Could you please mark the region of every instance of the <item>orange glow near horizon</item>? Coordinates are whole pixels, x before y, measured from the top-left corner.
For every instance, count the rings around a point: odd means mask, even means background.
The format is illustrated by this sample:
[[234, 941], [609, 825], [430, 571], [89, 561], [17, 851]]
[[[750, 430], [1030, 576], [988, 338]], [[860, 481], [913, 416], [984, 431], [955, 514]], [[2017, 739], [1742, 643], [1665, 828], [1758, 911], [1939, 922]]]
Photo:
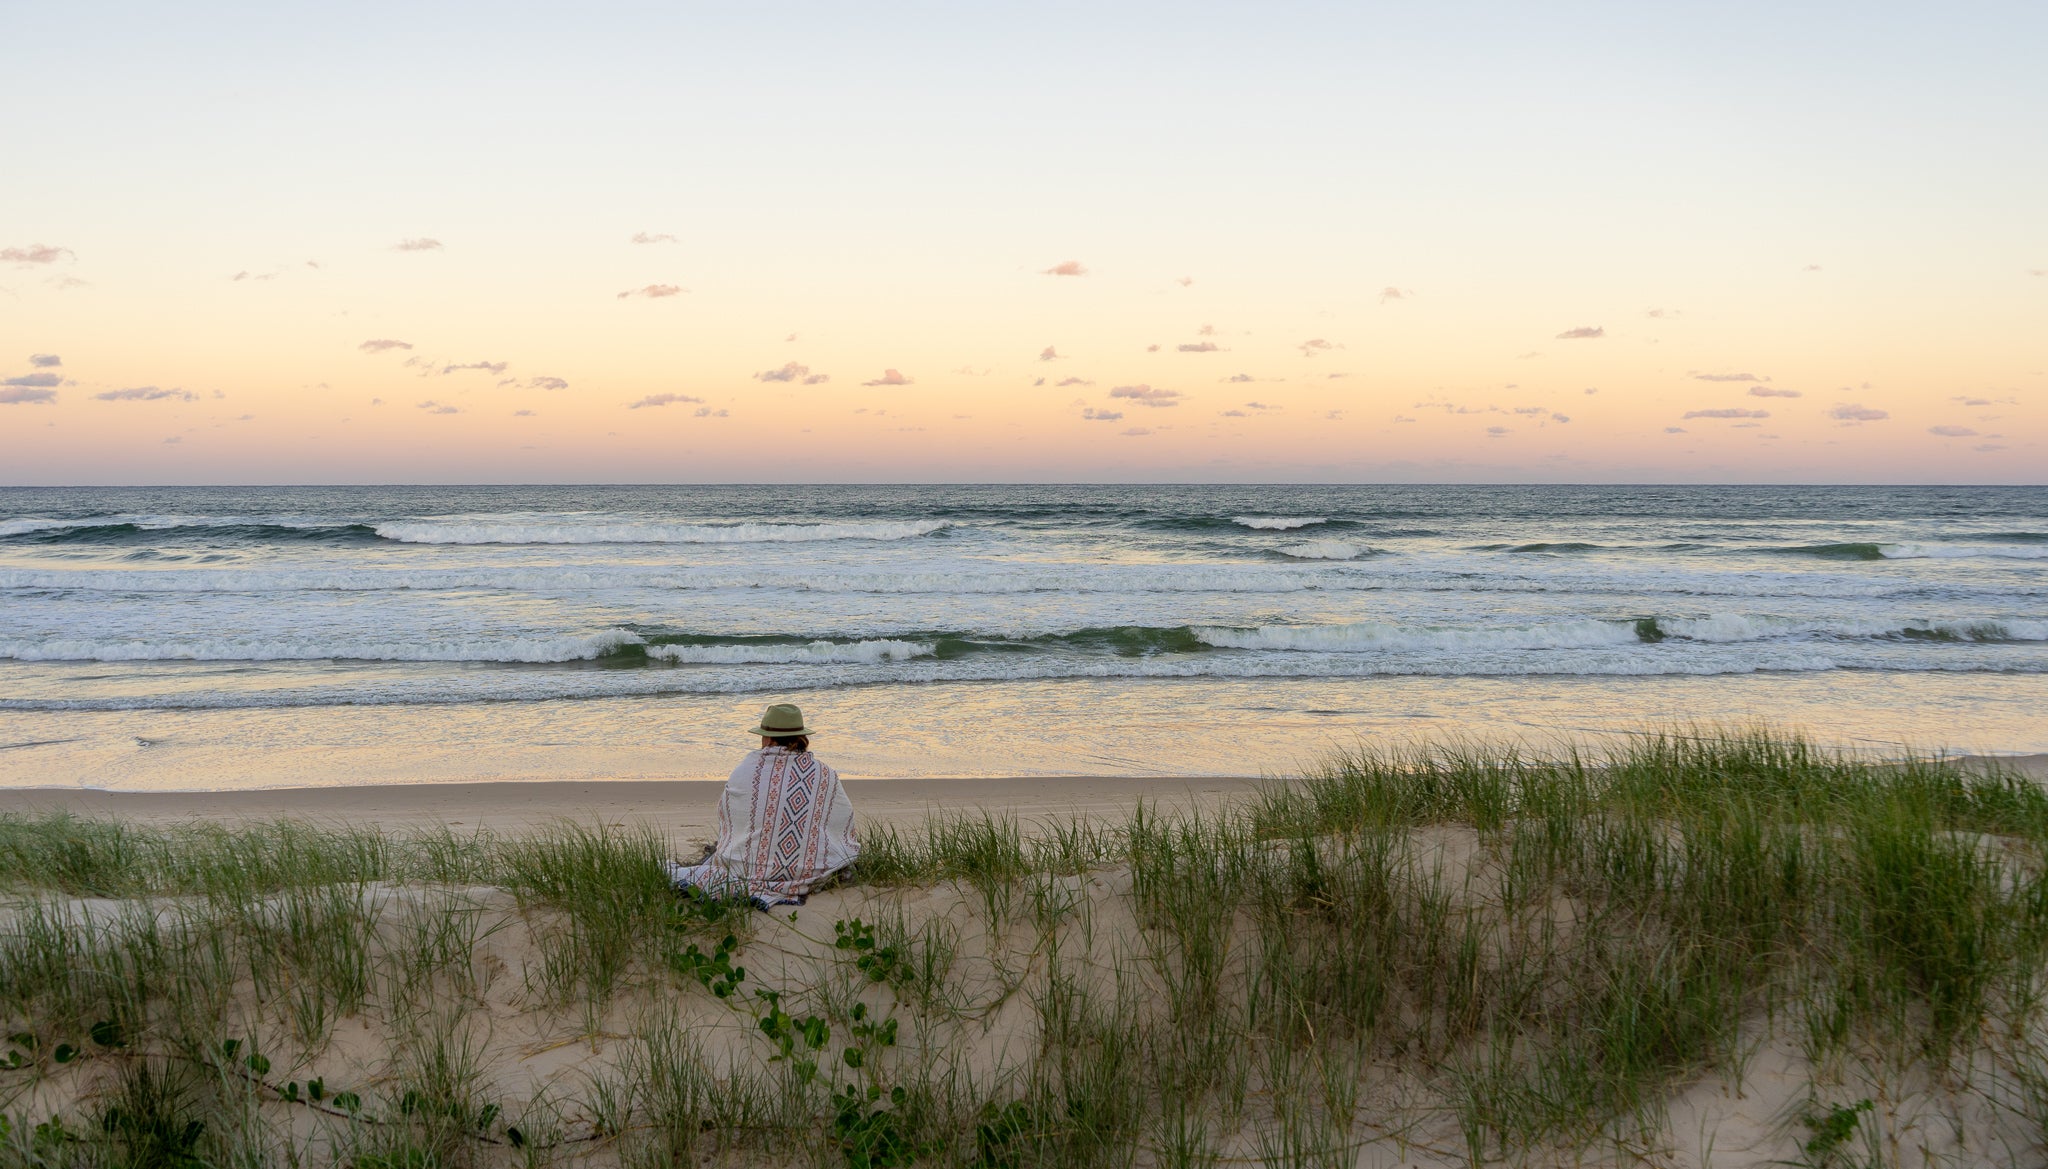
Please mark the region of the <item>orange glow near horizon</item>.
[[[2044, 186], [2038, 153], [2014, 150], [2045, 110], [2018, 37], [1926, 28], [1906, 10], [1876, 12], [1850, 39], [1812, 14], [1738, 55], [1718, 16], [1638, 15], [1582, 37], [1503, 8], [1483, 35], [1444, 15], [1363, 16], [1281, 8], [1250, 15], [1198, 8], [1167, 32], [1138, 13], [882, 15], [598, 14], [572, 29], [522, 17], [478, 33], [447, 9], [398, 49], [345, 25], [236, 24], [224, 9], [138, 22], [63, 79], [41, 61], [0, 82], [0, 101], [40, 113], [0, 130], [11, 157], [44, 164], [0, 199], [0, 483], [1002, 480], [1237, 480], [2041, 482], [2048, 462], [2048, 224], [2028, 195]], [[76, 36], [69, 10], [9, 14], [23, 41]], [[1941, 74], [1909, 95], [1888, 80], [1908, 58]]]

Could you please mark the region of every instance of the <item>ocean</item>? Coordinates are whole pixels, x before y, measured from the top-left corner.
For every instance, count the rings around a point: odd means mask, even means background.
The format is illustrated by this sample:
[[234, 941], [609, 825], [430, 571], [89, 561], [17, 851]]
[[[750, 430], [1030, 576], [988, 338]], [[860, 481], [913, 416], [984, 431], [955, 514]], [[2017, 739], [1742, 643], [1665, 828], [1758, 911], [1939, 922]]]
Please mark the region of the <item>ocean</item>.
[[0, 489], [0, 786], [214, 788], [446, 779], [720, 776], [747, 745], [744, 728], [765, 701], [799, 700], [822, 728], [815, 746], [850, 775], [1255, 774], [1291, 771], [1339, 745], [1433, 737], [1557, 744], [1692, 722], [1777, 722], [1856, 748], [2048, 751], [2048, 488], [1577, 486], [609, 486]]

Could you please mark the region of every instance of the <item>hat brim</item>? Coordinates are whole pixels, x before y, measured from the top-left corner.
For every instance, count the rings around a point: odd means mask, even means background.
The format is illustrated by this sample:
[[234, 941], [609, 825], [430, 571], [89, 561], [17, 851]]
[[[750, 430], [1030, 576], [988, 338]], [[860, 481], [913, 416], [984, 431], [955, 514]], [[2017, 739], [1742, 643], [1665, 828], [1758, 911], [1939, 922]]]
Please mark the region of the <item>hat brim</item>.
[[768, 728], [762, 725], [758, 725], [749, 732], [764, 737], [776, 738], [797, 737], [809, 736], [813, 733], [808, 727], [801, 727], [793, 729], [781, 728]]

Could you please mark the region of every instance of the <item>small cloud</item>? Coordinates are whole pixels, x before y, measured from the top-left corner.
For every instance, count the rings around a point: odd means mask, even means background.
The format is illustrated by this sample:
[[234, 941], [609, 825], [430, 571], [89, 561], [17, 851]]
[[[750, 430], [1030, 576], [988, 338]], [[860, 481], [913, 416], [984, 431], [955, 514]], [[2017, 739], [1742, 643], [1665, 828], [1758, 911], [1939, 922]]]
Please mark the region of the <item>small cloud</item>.
[[1394, 286], [1385, 286], [1379, 294], [1379, 303], [1385, 303], [1389, 301], [1407, 299], [1412, 294]]
[[1300, 343], [1297, 347], [1304, 355], [1311, 357], [1320, 351], [1328, 351], [1338, 347], [1331, 342], [1322, 338], [1315, 338]]
[[914, 384], [913, 379], [906, 377], [895, 368], [887, 368], [881, 377], [860, 383], [866, 387], [888, 386], [903, 386]]
[[1092, 386], [1094, 382], [1078, 377], [1068, 377], [1056, 383], [1057, 387], [1061, 388], [1073, 386]]
[[1160, 350], [1161, 346], [1155, 343], [1147, 346], [1146, 352], [1157, 352]]
[[1733, 425], [1729, 429], [1744, 429], [1761, 428], [1761, 422], [1741, 422]]
[[62, 385], [63, 380], [61, 375], [53, 373], [33, 373], [0, 380], [0, 386], [20, 388], [54, 388]]
[[1992, 405], [1993, 401], [1985, 398], [1966, 396], [1954, 396], [1949, 400], [1971, 407], [1982, 407]]
[[549, 376], [539, 376], [528, 379], [523, 388], [551, 391], [557, 391], [569, 388], [569, 384], [565, 379]]
[[107, 401], [135, 400], [140, 401], [177, 400], [189, 402], [198, 400], [198, 395], [179, 388], [163, 389], [152, 385], [105, 391], [93, 395], [94, 399]]
[[1556, 335], [1556, 339], [1595, 339], [1605, 337], [1604, 327], [1598, 326], [1583, 326], [1566, 330]]
[[632, 243], [641, 245], [663, 243], [675, 243], [679, 242], [675, 235], [667, 233], [658, 233], [636, 232], [631, 238]]
[[1043, 377], [1037, 377], [1033, 383], [1033, 387], [1043, 387], [1047, 380]]
[[1136, 437], [1149, 435], [1153, 433], [1152, 429], [1144, 427], [1134, 426], [1125, 429], [1119, 432], [1122, 436], [1131, 437]]
[[1325, 375], [1326, 379], [1343, 379], [1352, 376], [1347, 372], [1332, 372]]
[[430, 399], [418, 403], [416, 408], [434, 414], [456, 414], [461, 412], [458, 407], [450, 404], [442, 404]]
[[1808, 264], [1801, 270], [1809, 272], [1815, 272], [1823, 270], [1821, 265], [1817, 264]]
[[1109, 392], [1112, 398], [1130, 400], [1152, 408], [1175, 407], [1182, 396], [1178, 390], [1151, 387], [1148, 383], [1115, 387]]
[[1684, 419], [1689, 420], [1697, 418], [1722, 419], [1761, 419], [1771, 417], [1767, 410], [1755, 410], [1743, 408], [1716, 408], [1690, 411], [1683, 415]]
[[1186, 353], [1202, 353], [1219, 351], [1219, 346], [1210, 340], [1197, 343], [1184, 343], [1177, 346], [1178, 351]]
[[421, 237], [404, 239], [397, 244], [393, 245], [392, 250], [404, 252], [413, 252], [439, 250], [443, 249], [443, 244], [437, 239]]
[[1486, 434], [1492, 438], [1499, 438], [1511, 433], [1510, 428], [1495, 425], [1486, 428]]
[[754, 379], [766, 382], [797, 382], [805, 379], [810, 372], [810, 367], [795, 361], [789, 361], [782, 366], [771, 370], [761, 371], [751, 375]]
[[47, 285], [61, 292], [76, 288], [89, 287], [91, 282], [66, 274], [61, 276], [52, 277], [45, 281]]
[[440, 373], [445, 375], [463, 371], [482, 371], [495, 376], [504, 373], [510, 363], [502, 362], [479, 362], [455, 364], [449, 364], [442, 367]]
[[1085, 276], [1088, 271], [1078, 260], [1068, 260], [1057, 264], [1050, 268], [1043, 270], [1042, 274], [1058, 276]]
[[1327, 420], [1340, 420], [1343, 418], [1345, 411], [1341, 409], [1333, 409], [1326, 412], [1323, 417]]
[[1183, 287], [1191, 286], [1194, 282], [1194, 278], [1190, 276], [1183, 276], [1176, 279], [1176, 283]]
[[1667, 319], [1678, 318], [1682, 316], [1682, 311], [1660, 308], [1653, 308], [1646, 311], [1645, 315], [1650, 318], [1657, 319]]
[[1750, 387], [1747, 392], [1751, 396], [1767, 398], [1776, 398], [1795, 399], [1803, 396], [1802, 391], [1792, 389], [1778, 388], [1758, 385]]
[[1124, 416], [1122, 412], [1103, 409], [1099, 410], [1091, 407], [1083, 410], [1082, 419], [1094, 421], [1114, 421], [1121, 420]]
[[1589, 396], [1598, 394], [1600, 390], [1596, 387], [1587, 387], [1583, 390], [1583, 394]]
[[820, 373], [807, 376], [802, 379], [801, 384], [806, 385], [814, 385], [829, 382], [830, 378], [829, 374], [824, 374]]
[[1221, 412], [1220, 416], [1242, 418], [1248, 416], [1245, 411], [1234, 409]]
[[52, 389], [37, 387], [26, 387], [0, 383], [0, 404], [48, 404], [54, 402], [57, 394]]
[[1944, 437], [1978, 437], [1980, 433], [1969, 427], [1950, 425], [1937, 425], [1927, 429], [1929, 434]]
[[182, 443], [182, 436], [171, 436], [163, 439], [162, 443], [168, 445]]
[[380, 398], [373, 398], [370, 403], [373, 407], [384, 405], [384, 400]]
[[1749, 373], [1698, 373], [1691, 375], [1696, 380], [1712, 382], [1755, 383], [1769, 380]]
[[1243, 373], [1238, 373], [1225, 380], [1231, 383], [1250, 383], [1257, 380], [1250, 375]]
[[50, 354], [32, 354], [29, 358], [29, 364], [34, 368], [54, 368], [61, 367], [62, 361], [60, 355]]
[[1043, 349], [1039, 355], [1038, 360], [1042, 362], [1055, 360], [1059, 359], [1061, 355], [1057, 354], [1056, 347], [1049, 345]]
[[721, 408], [714, 410], [706, 405], [693, 412], [693, 416], [701, 418], [710, 417], [724, 418], [729, 416], [727, 409]]
[[1212, 336], [1217, 335], [1217, 329], [1211, 324], [1203, 324], [1197, 330], [1197, 336]]
[[528, 409], [524, 409], [513, 412], [513, 417], [528, 417], [535, 416], [535, 411]]
[[12, 247], [0, 249], [0, 262], [42, 265], [50, 264], [65, 256], [71, 256], [75, 261], [76, 255], [71, 249], [37, 243], [23, 247]]
[[650, 299], [655, 299], [675, 296], [685, 291], [679, 286], [668, 284], [652, 284], [638, 288], [617, 293], [615, 298], [624, 299], [637, 296]]
[[1688, 433], [1686, 428], [1675, 426], [1669, 426], [1663, 429], [1665, 434], [1681, 434]]
[[414, 347], [409, 341], [387, 339], [374, 339], [363, 342], [358, 347], [360, 351], [370, 353], [378, 353], [396, 349], [401, 350], [410, 350]]
[[1843, 404], [1835, 407], [1829, 411], [1828, 416], [1837, 420], [1854, 423], [1883, 420], [1889, 417], [1888, 412], [1880, 409], [1870, 408], [1857, 404]]
[[628, 409], [636, 409], [665, 406], [670, 404], [683, 403], [694, 404], [701, 403], [703, 399], [696, 397], [674, 393], [661, 393], [645, 397], [629, 405]]
[[1988, 453], [1999, 451], [2007, 449], [2004, 445], [1995, 443], [1983, 443], [1974, 445], [1972, 449], [1977, 452]]
[[1561, 424], [1567, 424], [1571, 422], [1571, 418], [1561, 413], [1553, 412], [1550, 416], [1551, 421]]
[[238, 416], [235, 420], [244, 422], [253, 420], [255, 416], [249, 413]]
[[1276, 404], [1270, 404], [1257, 401], [1249, 401], [1243, 404], [1247, 409], [1259, 411], [1275, 411], [1285, 409], [1281, 406]]

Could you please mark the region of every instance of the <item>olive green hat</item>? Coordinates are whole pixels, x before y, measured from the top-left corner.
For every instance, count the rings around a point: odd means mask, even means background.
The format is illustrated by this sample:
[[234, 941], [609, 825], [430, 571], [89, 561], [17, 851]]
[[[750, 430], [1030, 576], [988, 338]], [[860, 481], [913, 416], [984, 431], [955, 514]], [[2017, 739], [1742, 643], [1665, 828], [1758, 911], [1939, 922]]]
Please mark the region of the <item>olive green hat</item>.
[[752, 729], [752, 733], [766, 737], [777, 738], [807, 736], [812, 733], [805, 725], [802, 713], [795, 704], [772, 704], [766, 708], [758, 726]]

